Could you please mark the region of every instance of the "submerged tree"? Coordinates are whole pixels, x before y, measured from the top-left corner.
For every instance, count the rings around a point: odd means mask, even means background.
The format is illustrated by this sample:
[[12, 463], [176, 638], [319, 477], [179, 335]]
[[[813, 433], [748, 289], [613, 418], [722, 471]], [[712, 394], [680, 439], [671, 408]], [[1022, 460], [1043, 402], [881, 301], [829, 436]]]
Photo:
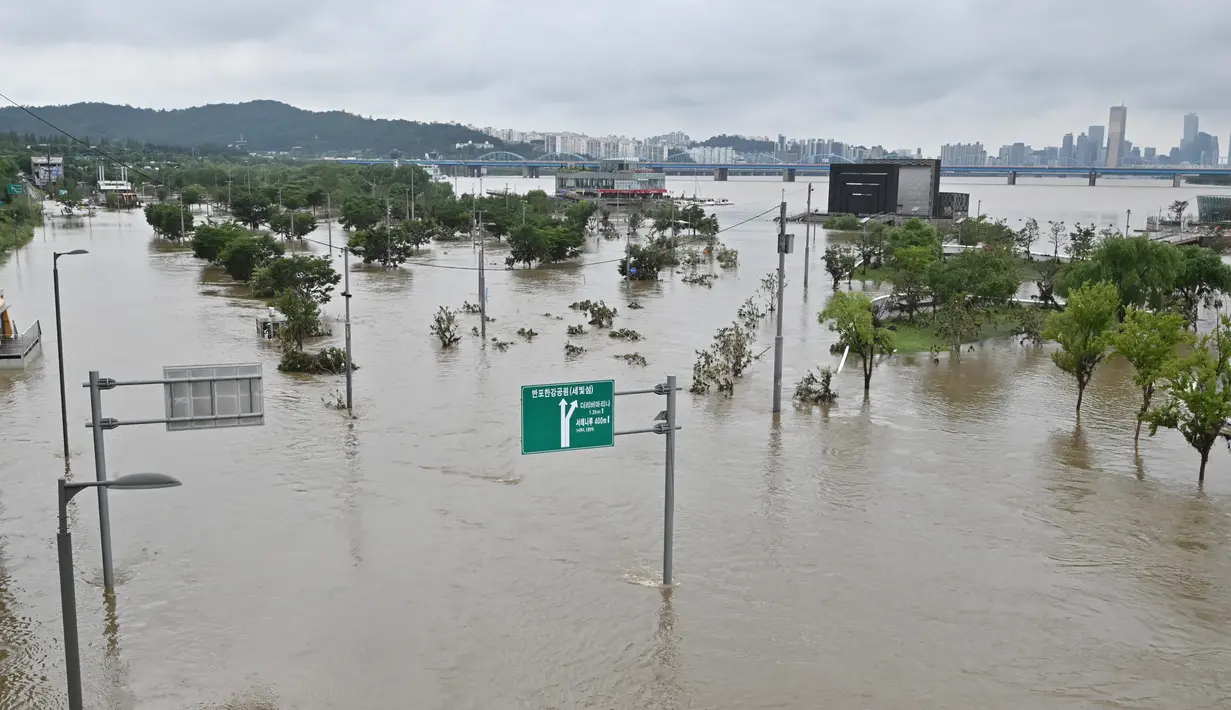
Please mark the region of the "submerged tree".
[[1231, 318], [1222, 315], [1214, 331], [1201, 337], [1191, 355], [1179, 362], [1164, 379], [1169, 399], [1160, 407], [1150, 410], [1145, 417], [1153, 436], [1159, 427], [1177, 429], [1200, 455], [1199, 485], [1203, 485], [1210, 450], [1231, 417]]
[[1142, 403], [1138, 415], [1134, 435], [1135, 445], [1139, 438], [1142, 421], [1149, 409], [1158, 383], [1178, 359], [1177, 349], [1180, 344], [1192, 341], [1192, 336], [1187, 333], [1184, 318], [1177, 314], [1147, 311], [1135, 307], [1128, 310], [1125, 320], [1118, 329], [1109, 335], [1109, 342], [1112, 348], [1135, 367], [1134, 382], [1142, 391]]
[[1115, 286], [1107, 282], [1095, 282], [1077, 289], [1070, 294], [1065, 310], [1051, 314], [1044, 337], [1058, 342], [1062, 348], [1052, 353], [1052, 359], [1058, 367], [1076, 378], [1078, 389], [1076, 412], [1079, 418], [1084, 393], [1096, 366], [1106, 357], [1109, 348], [1108, 337], [1116, 322], [1116, 316], [1119, 305], [1119, 297]]
[[872, 302], [867, 296], [861, 293], [838, 292], [833, 295], [824, 309], [818, 316], [818, 320], [838, 335], [838, 348], [847, 347], [860, 358], [862, 365], [865, 397], [869, 391], [875, 355], [892, 353], [893, 349], [892, 332], [877, 323]]

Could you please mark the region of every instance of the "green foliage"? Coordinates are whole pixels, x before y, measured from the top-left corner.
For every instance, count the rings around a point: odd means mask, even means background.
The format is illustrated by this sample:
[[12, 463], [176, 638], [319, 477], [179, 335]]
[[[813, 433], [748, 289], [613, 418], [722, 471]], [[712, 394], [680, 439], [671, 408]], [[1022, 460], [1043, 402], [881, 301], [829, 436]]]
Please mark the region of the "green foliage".
[[514, 231], [509, 237], [510, 256], [506, 258], [506, 263], [510, 266], [521, 262], [530, 268], [535, 262], [550, 263], [578, 256], [585, 242], [584, 229], [579, 230], [570, 225], [538, 226], [534, 224], [528, 224]]
[[0, 263], [4, 260], [10, 252], [28, 244], [34, 237], [34, 225], [42, 221], [41, 213], [24, 200], [18, 200], [5, 205], [0, 205]]
[[1046, 327], [1046, 318], [1043, 311], [1037, 308], [1026, 307], [1016, 309], [1017, 324], [1013, 334], [1020, 337], [1020, 344], [1024, 345], [1028, 343], [1036, 347], [1041, 346], [1045, 340], [1043, 334]]
[[865, 274], [869, 268], [882, 268], [885, 255], [889, 245], [886, 225], [879, 223], [865, 225], [864, 230], [860, 232], [856, 247], [862, 262], [862, 269]]
[[449, 348], [461, 341], [461, 337], [458, 333], [458, 327], [456, 319], [456, 314], [453, 310], [441, 305], [434, 317], [433, 324], [429, 327], [430, 332], [438, 338], [442, 348]]
[[662, 240], [656, 240], [644, 245], [629, 245], [626, 259], [617, 263], [617, 269], [620, 275], [635, 280], [658, 280], [661, 271], [673, 265], [676, 260], [674, 250]]
[[599, 328], [609, 328], [612, 326], [614, 317], [618, 314], [618, 310], [606, 306], [604, 301], [593, 302], [589, 300], [572, 303], [569, 308], [588, 314], [590, 319], [589, 324]]
[[862, 293], [837, 292], [833, 295], [824, 309], [818, 316], [819, 323], [828, 324], [829, 329], [838, 335], [837, 347], [842, 348], [849, 347], [852, 352], [860, 358], [864, 377], [864, 391], [866, 396], [870, 388], [870, 381], [876, 355], [892, 353], [893, 349], [893, 333], [877, 322], [871, 300]]
[[567, 326], [566, 330], [566, 334], [571, 337], [574, 336], [579, 336], [584, 334], [585, 330], [583, 325], [577, 324], [579, 325], [571, 325]]
[[942, 239], [937, 229], [930, 224], [916, 218], [912, 218], [899, 227], [890, 228], [886, 230], [886, 237], [888, 242], [889, 254], [897, 258], [897, 251], [911, 247], [924, 247], [933, 252], [936, 259], [940, 258], [942, 251]]
[[288, 257], [272, 259], [266, 264], [254, 270], [250, 283], [250, 290], [253, 296], [268, 298], [289, 290], [322, 305], [329, 302], [333, 288], [341, 279], [341, 275], [334, 269], [331, 258], [308, 255], [296, 254]]
[[1004, 219], [992, 220], [985, 215], [980, 215], [973, 219], [968, 219], [957, 227], [958, 243], [971, 246], [982, 244], [997, 247], [1010, 247], [1017, 242], [1018, 235], [1009, 227]]
[[1178, 362], [1164, 377], [1164, 385], [1170, 397], [1162, 406], [1147, 412], [1144, 418], [1150, 428], [1149, 432], [1152, 437], [1159, 427], [1177, 429], [1200, 455], [1199, 484], [1203, 484], [1210, 450], [1231, 417], [1231, 319], [1223, 315], [1213, 332], [1201, 337], [1191, 355]]
[[[336, 347], [323, 348], [314, 354], [294, 349], [284, 351], [278, 367], [279, 371], [315, 374], [341, 374], [346, 372], [346, 360], [345, 351]], [[352, 362], [351, 371], [359, 370], [359, 366]]]
[[1093, 225], [1083, 226], [1078, 222], [1069, 234], [1069, 241], [1065, 248], [1066, 254], [1074, 261], [1087, 259], [1095, 248], [1098, 236]]
[[613, 330], [607, 335], [614, 339], [629, 341], [639, 341], [643, 339], [643, 336], [637, 331], [626, 328], [619, 329]]
[[1199, 305], [1211, 306], [1217, 294], [1231, 292], [1231, 267], [1221, 260], [1220, 255], [1211, 249], [1194, 245], [1177, 247], [1180, 254], [1180, 268], [1174, 284], [1174, 298], [1189, 327], [1196, 327]]
[[949, 303], [960, 294], [967, 295], [975, 308], [995, 308], [1007, 304], [1017, 292], [1020, 286], [1020, 276], [1017, 264], [1008, 248], [967, 249], [942, 261], [935, 261], [929, 266], [928, 281], [937, 303]]
[[234, 222], [228, 222], [216, 225], [207, 224], [200, 226], [195, 230], [191, 244], [195, 257], [213, 262], [218, 261], [222, 252], [230, 241], [238, 237], [248, 236], [249, 232], [241, 224]]
[[738, 250], [723, 245], [719, 245], [716, 254], [716, 260], [722, 268], [734, 268], [738, 265], [739, 255]]
[[648, 365], [647, 359], [638, 352], [614, 355], [613, 358], [624, 360], [627, 364], [643, 367]]
[[1116, 236], [1108, 239], [1095, 248], [1087, 260], [1072, 264], [1066, 271], [1062, 285], [1069, 291], [1083, 285], [1101, 281], [1109, 282], [1117, 288], [1121, 304], [1119, 314], [1121, 318], [1128, 306], [1148, 307], [1155, 310], [1165, 307], [1172, 293], [1181, 270], [1181, 256], [1176, 247], [1164, 242], [1155, 242], [1144, 235], [1137, 237]]
[[982, 312], [974, 302], [964, 294], [959, 293], [951, 296], [937, 311], [933, 317], [936, 334], [947, 342], [955, 357], [960, 360], [961, 345], [977, 337], [980, 329]]
[[1030, 218], [1025, 221], [1023, 228], [1013, 234], [1012, 241], [1014, 247], [1024, 256], [1030, 258], [1032, 245], [1038, 241], [1040, 237], [1040, 226], [1035, 218]]
[[236, 236], [229, 241], [219, 254], [218, 260], [233, 279], [246, 282], [251, 278], [255, 270], [265, 265], [282, 254], [284, 249], [273, 237], [266, 235], [250, 235]]
[[517, 335], [529, 341], [538, 336], [538, 333], [532, 329], [528, 329], [524, 327], [518, 329]]
[[834, 403], [838, 398], [838, 392], [832, 388], [833, 369], [827, 368], [818, 368], [817, 372], [809, 371], [796, 386], [793, 400], [805, 404], [815, 404], [828, 405]]
[[1035, 283], [1038, 293], [1033, 296], [1042, 307], [1056, 307], [1055, 295], [1063, 267], [1058, 258], [1054, 257], [1036, 262], [1037, 276]]
[[355, 195], [346, 198], [343, 202], [339, 221], [346, 229], [355, 231], [368, 229], [373, 227], [382, 220], [385, 214], [385, 209], [372, 197], [360, 195]]
[[349, 238], [347, 248], [354, 254], [361, 257], [365, 264], [377, 263], [386, 268], [399, 266], [410, 258], [415, 247], [411, 245], [410, 234], [411, 228], [404, 222], [397, 223], [382, 222], [353, 233]]
[[894, 286], [894, 296], [899, 306], [911, 321], [928, 293], [928, 272], [938, 260], [939, 254], [932, 245], [908, 245], [904, 242], [893, 250], [893, 261], [894, 271], [891, 279]]
[[229, 206], [230, 213], [237, 221], [245, 225], [250, 229], [255, 230], [259, 228], [261, 224], [267, 223], [276, 210], [276, 206], [260, 195], [248, 192], [233, 194]]
[[831, 231], [854, 231], [860, 229], [860, 223], [859, 218], [851, 214], [834, 214], [827, 217], [821, 226], [826, 230]]
[[199, 185], [189, 185], [181, 188], [180, 196], [182, 204], [190, 208], [195, 205], [200, 204], [206, 194], [206, 189]]
[[1182, 344], [1192, 342], [1192, 336], [1186, 331], [1186, 323], [1182, 315], [1163, 312], [1153, 312], [1131, 307], [1119, 328], [1108, 336], [1109, 345], [1135, 367], [1134, 382], [1142, 391], [1142, 401], [1135, 432], [1135, 442], [1139, 437], [1142, 419], [1149, 409], [1157, 384], [1178, 360], [1177, 348]]
[[850, 278], [859, 258], [857, 252], [848, 246], [831, 244], [826, 247], [823, 256], [826, 271], [833, 279], [833, 290], [838, 291], [841, 280]]
[[317, 221], [310, 213], [286, 209], [274, 212], [268, 220], [270, 230], [284, 238], [292, 238], [301, 239], [314, 231], [317, 226]]
[[637, 236], [638, 230], [644, 225], [645, 217], [640, 211], [634, 210], [628, 216], [626, 220], [627, 228], [627, 232], [630, 237], [633, 237]]
[[1050, 314], [1044, 336], [1059, 343], [1062, 348], [1052, 353], [1052, 359], [1058, 367], [1076, 378], [1078, 389], [1076, 411], [1079, 417], [1083, 395], [1095, 368], [1108, 355], [1109, 337], [1116, 323], [1117, 312], [1120, 307], [1119, 295], [1114, 284], [1104, 281], [1099, 281], [1082, 286], [1070, 293], [1065, 310]]
[[586, 348], [570, 343], [566, 343], [564, 347], [564, 351], [567, 358], [574, 358], [584, 354]]
[[320, 313], [317, 303], [305, 294], [295, 289], [289, 289], [279, 292], [275, 302], [276, 307], [287, 319], [278, 329], [278, 335], [284, 350], [293, 350], [302, 351], [304, 339], [317, 333], [320, 327], [319, 323]]
[[145, 207], [144, 212], [147, 222], [158, 236], [175, 241], [183, 239], [193, 228], [193, 216], [188, 209], [177, 204], [161, 204], [151, 203]]
[[733, 396], [735, 382], [752, 362], [753, 358], [751, 347], [756, 335], [749, 329], [734, 321], [730, 326], [720, 328], [715, 335], [709, 349], [705, 351], [697, 351], [698, 358], [694, 365], [692, 385], [689, 390], [697, 395], [707, 393], [712, 385], [721, 394]]

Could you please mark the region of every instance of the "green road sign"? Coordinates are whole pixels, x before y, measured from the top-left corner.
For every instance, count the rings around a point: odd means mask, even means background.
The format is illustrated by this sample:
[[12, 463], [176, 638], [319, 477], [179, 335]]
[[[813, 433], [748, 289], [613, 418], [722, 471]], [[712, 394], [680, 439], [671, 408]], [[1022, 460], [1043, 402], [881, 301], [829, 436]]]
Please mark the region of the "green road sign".
[[522, 454], [529, 454], [614, 446], [614, 380], [597, 381], [527, 386], [522, 386]]
[[7, 184], [7, 194], [12, 195], [20, 195], [24, 194], [24, 186], [20, 184]]
[[58, 195], [63, 197], [68, 195], [68, 190], [66, 189], [59, 189], [58, 191]]

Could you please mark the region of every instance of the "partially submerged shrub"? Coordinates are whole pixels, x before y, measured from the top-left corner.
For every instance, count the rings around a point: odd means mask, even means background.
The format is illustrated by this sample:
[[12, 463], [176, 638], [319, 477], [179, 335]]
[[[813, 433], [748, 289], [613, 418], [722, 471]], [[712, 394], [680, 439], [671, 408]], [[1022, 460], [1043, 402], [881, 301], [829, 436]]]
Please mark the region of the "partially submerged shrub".
[[634, 353], [620, 354], [613, 356], [617, 359], [620, 359], [632, 365], [646, 367], [648, 363], [645, 357], [635, 351]]
[[438, 339], [444, 348], [451, 347], [461, 341], [461, 336], [457, 334], [458, 329], [455, 312], [445, 306], [440, 306], [434, 317], [430, 330]]
[[566, 332], [567, 336], [579, 336], [584, 334], [585, 332], [584, 326], [579, 324], [580, 325], [571, 325], [567, 327]]
[[643, 336], [638, 332], [634, 330], [626, 328], [621, 328], [610, 332], [609, 337], [616, 339], [628, 341], [638, 341], [643, 339]]
[[518, 330], [516, 334], [521, 337], [530, 342], [534, 338], [538, 336], [538, 333], [532, 329], [528, 329], [523, 327]]
[[797, 385], [795, 390], [794, 399], [804, 404], [831, 404], [837, 400], [838, 394], [832, 387], [832, 379], [834, 372], [831, 368], [820, 368], [816, 373], [809, 371]]
[[694, 284], [703, 286], [707, 288], [712, 288], [712, 283], [716, 276], [717, 275], [711, 273], [695, 274], [696, 273], [685, 276], [682, 281], [687, 284]]
[[585, 348], [567, 342], [564, 349], [566, 357], [574, 357], [579, 356], [585, 352]]
[[[315, 353], [292, 349], [285, 350], [277, 369], [286, 372], [293, 372], [317, 374], [340, 374], [346, 371], [346, 359], [344, 350], [336, 347], [322, 349]], [[352, 371], [359, 369], [357, 364], [352, 363]]]

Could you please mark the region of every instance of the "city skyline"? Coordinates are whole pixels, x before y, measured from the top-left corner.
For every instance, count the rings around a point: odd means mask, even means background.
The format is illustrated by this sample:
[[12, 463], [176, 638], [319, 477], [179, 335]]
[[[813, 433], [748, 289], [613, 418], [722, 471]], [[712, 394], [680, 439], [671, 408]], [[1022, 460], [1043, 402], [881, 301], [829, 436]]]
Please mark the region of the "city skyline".
[[[164, 108], [269, 98], [314, 110], [343, 110], [374, 117], [644, 136], [679, 130], [702, 137], [719, 133], [837, 137], [849, 143], [924, 147], [929, 152], [954, 142], [1052, 144], [1080, 126], [1107, 124], [1107, 106], [1130, 106], [1129, 138], [1137, 145], [1170, 146], [1175, 142], [1177, 116], [1196, 111], [1212, 136], [1231, 135], [1231, 99], [1215, 89], [1230, 52], [1218, 30], [1231, 21], [1231, 3], [1174, 3], [1163, 0], [1125, 0], [1110, 14], [1101, 2], [1045, 0], [994, 7], [972, 0], [952, 0], [924, 5], [904, 0], [886, 0], [830, 6], [791, 0], [764, 3], [631, 0], [614, 7], [536, 0], [518, 5], [475, 0], [447, 4], [374, 0], [361, 14], [336, 3], [306, 0], [288, 14], [280, 3], [220, 0], [207, 12], [141, 0], [130, 3], [139, 25], [91, 0], [64, 0], [55, 34], [13, 33], [14, 50], [38, 58], [39, 72], [11, 72], [0, 90], [26, 106], [96, 101]], [[1181, 52], [1143, 51], [1136, 38], [1148, 39], [1162, 26], [1185, 28]], [[42, 9], [19, 3], [6, 16], [12, 26], [36, 26]], [[1078, 41], [1049, 41], [1060, 27], [1097, 27]], [[469, 44], [442, 30], [461, 21], [483, 39]], [[627, 53], [633, 70], [605, 73], [603, 65]], [[108, 67], [106, 81], [77, 81], [99, 64]], [[602, 40], [612, 51], [584, 51]]]

